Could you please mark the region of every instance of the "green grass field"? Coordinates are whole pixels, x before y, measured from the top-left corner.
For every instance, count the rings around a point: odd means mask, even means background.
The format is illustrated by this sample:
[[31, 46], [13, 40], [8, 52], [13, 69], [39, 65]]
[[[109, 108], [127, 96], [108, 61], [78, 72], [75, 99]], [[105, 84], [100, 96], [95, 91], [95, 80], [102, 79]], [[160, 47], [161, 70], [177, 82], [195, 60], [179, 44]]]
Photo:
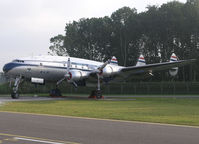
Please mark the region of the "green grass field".
[[137, 100], [125, 101], [114, 101], [98, 100], [100, 101], [94, 100], [72, 100], [50, 101], [44, 101], [22, 102], [10, 102], [0, 106], [0, 111], [5, 111], [24, 112], [31, 113], [48, 114], [68, 116], [73, 116], [94, 118], [111, 119], [119, 120], [138, 121], [150, 122], [165, 123], [183, 125], [199, 126], [199, 99], [195, 98], [194, 99], [182, 98], [134, 98]]

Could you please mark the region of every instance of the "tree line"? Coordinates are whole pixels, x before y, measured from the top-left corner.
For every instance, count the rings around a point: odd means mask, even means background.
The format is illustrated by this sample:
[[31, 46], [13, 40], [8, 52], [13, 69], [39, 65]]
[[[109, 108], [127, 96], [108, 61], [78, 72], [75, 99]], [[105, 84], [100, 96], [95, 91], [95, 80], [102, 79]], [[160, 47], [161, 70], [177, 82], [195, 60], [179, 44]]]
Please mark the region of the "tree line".
[[[77, 21], [66, 23], [65, 30], [65, 35], [58, 35], [50, 39], [51, 45], [49, 48], [51, 51], [50, 53], [54, 55], [68, 55], [72, 57], [86, 58], [91, 60], [104, 61], [108, 59], [112, 56], [116, 56], [120, 65], [125, 66], [130, 66], [135, 65], [140, 54], [142, 53], [145, 57], [147, 63], [157, 63], [167, 61], [169, 60], [170, 56], [174, 51], [179, 59], [192, 59], [194, 58], [198, 60], [199, 56], [199, 0], [189, 0], [185, 3], [183, 3], [176, 1], [169, 2], [160, 6], [152, 5], [153, 6], [148, 6], [146, 11], [140, 13], [139, 14], [135, 8], [123, 7], [112, 13], [110, 17], [108, 16], [97, 18], [83, 18]], [[199, 81], [199, 66], [198, 68], [199, 60], [193, 65], [187, 66], [180, 69], [179, 74], [175, 79], [181, 81]], [[167, 80], [169, 76], [167, 73], [155, 73], [155, 77], [152, 78], [153, 81]]]

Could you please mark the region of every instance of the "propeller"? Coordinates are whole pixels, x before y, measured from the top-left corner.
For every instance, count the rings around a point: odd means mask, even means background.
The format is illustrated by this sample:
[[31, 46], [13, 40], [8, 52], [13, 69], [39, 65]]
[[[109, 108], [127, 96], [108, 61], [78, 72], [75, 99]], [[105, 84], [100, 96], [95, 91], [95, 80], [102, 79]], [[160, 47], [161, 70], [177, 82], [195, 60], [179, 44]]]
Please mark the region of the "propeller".
[[[76, 89], [78, 86], [74, 80], [70, 78], [72, 78], [72, 72], [70, 70], [71, 65], [70, 58], [68, 58], [67, 65], [67, 71], [63, 78], [59, 80], [59, 81], [55, 84], [58, 85], [62, 82], [67, 79], [69, 83], [70, 82]], [[97, 74], [98, 80], [98, 88], [100, 91], [100, 75], [102, 74], [103, 70], [107, 65], [108, 64], [112, 61], [110, 59], [108, 60], [102, 65], [92, 72], [93, 73]]]
[[70, 69], [71, 65], [70, 58], [68, 58], [67, 65], [67, 71], [63, 78], [59, 80], [56, 84], [57, 85], [58, 85], [66, 79], [72, 78], [71, 77]]
[[97, 72], [97, 89], [99, 92], [101, 88], [100, 87], [100, 76], [103, 72], [103, 70], [111, 61], [109, 58], [105, 63], [98, 68], [96, 72]]
[[97, 68], [97, 70], [95, 72], [98, 74], [102, 74], [103, 70], [107, 65], [108, 64], [112, 61], [110, 60], [111, 59], [107, 60], [104, 64]]
[[67, 71], [63, 78], [56, 83], [56, 85], [58, 85], [62, 82], [67, 79], [67, 80], [71, 82], [74, 87], [76, 88], [79, 86], [74, 82], [76, 81], [70, 81], [72, 77], [72, 73], [70, 71], [71, 63], [70, 58], [68, 58], [67, 65]]

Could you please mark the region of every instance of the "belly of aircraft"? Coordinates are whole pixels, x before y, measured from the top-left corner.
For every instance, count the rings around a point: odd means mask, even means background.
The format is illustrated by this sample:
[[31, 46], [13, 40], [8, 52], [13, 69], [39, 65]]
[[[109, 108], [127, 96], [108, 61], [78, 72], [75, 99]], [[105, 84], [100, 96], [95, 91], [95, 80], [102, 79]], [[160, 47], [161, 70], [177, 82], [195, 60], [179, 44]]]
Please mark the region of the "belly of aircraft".
[[32, 77], [37, 78], [41, 78], [45, 80], [46, 81], [57, 81], [63, 78], [66, 73], [66, 69], [60, 68], [61, 69], [57, 68], [44, 67], [38, 66], [21, 66], [23, 67], [18, 67], [12, 70], [7, 74], [12, 75], [12, 77], [20, 76], [20, 75], [26, 79], [31, 79]]

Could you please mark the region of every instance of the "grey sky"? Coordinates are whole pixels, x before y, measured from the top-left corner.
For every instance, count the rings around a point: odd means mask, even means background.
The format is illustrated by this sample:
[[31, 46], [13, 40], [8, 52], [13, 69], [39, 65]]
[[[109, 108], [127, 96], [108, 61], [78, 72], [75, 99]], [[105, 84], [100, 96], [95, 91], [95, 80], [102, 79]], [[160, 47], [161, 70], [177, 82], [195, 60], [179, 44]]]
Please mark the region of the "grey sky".
[[[16, 58], [33, 55], [47, 54], [49, 45], [50, 45], [49, 40], [50, 38], [59, 34], [64, 34], [64, 28], [66, 23], [70, 21], [77, 20], [84, 17], [86, 18], [97, 17], [110, 16], [112, 12], [124, 6], [128, 6], [132, 8], [137, 8], [138, 12], [145, 11], [145, 7], [148, 5], [160, 5], [167, 2], [173, 0], [0, 0], [0, 59], [0, 72], [4, 64]], [[186, 2], [186, 0], [178, 0], [181, 2]]]

